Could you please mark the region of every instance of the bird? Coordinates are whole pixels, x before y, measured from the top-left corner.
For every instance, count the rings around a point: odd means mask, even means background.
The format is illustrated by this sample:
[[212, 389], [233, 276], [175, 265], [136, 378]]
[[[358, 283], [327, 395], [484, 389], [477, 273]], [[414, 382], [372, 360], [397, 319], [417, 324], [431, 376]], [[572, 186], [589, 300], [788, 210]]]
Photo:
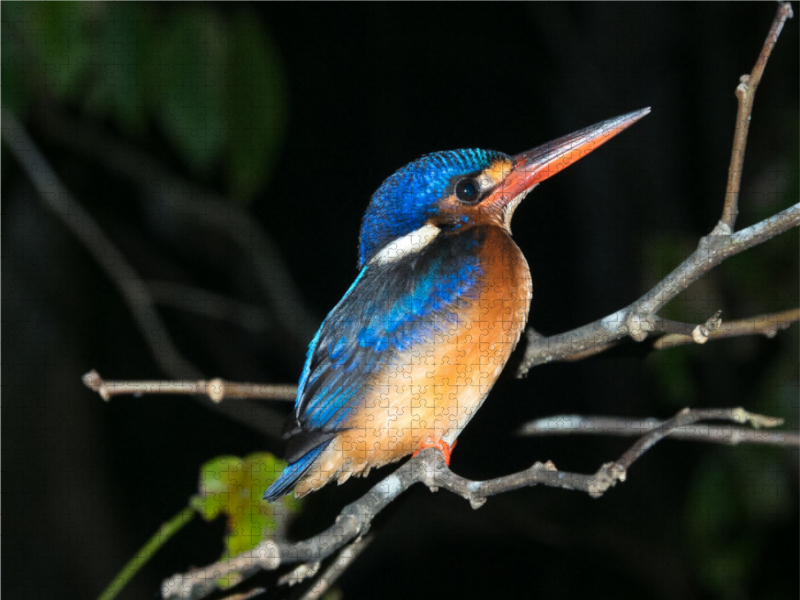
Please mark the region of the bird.
[[506, 364], [525, 327], [532, 295], [532, 281], [527, 261], [511, 236], [511, 219], [519, 204], [536, 185], [572, 164], [651, 112], [648, 107], [591, 126], [514, 156], [491, 150], [467, 149], [430, 153], [404, 166], [386, 179], [372, 196], [361, 224], [359, 240], [358, 277], [329, 314], [310, 343], [294, 406], [284, 428], [287, 467], [263, 494], [272, 503], [292, 491], [300, 498], [334, 480], [340, 483], [428, 448], [438, 448], [447, 466], [459, 435], [483, 403]]

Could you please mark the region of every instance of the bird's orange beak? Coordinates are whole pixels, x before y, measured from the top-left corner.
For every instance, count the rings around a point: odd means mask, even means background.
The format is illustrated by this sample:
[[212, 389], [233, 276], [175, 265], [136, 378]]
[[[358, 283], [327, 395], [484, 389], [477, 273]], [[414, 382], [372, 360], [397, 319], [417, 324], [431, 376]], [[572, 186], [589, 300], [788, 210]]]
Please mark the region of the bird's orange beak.
[[639, 120], [650, 112], [650, 107], [613, 118], [575, 132], [513, 157], [513, 169], [492, 193], [487, 203], [503, 209], [505, 223], [507, 227], [514, 209], [525, 194], [538, 184], [566, 168], [591, 152]]

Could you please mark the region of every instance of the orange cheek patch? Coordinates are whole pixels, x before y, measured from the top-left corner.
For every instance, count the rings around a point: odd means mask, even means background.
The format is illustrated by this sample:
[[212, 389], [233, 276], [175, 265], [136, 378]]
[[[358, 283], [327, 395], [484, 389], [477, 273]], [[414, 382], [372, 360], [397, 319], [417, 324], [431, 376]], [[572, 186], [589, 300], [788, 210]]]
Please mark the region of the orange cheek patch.
[[494, 183], [498, 183], [505, 179], [505, 178], [513, 168], [513, 163], [508, 159], [499, 159], [494, 161], [490, 167], [484, 170], [483, 174], [491, 178]]

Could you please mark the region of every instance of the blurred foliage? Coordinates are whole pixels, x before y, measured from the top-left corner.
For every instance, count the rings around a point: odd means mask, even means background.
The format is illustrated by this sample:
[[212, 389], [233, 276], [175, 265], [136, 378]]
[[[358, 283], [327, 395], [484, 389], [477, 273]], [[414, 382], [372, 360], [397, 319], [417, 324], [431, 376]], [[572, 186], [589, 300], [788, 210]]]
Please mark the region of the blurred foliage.
[[[757, 577], [771, 532], [769, 527], [792, 515], [792, 474], [796, 472], [796, 453], [777, 448], [753, 447], [744, 450], [736, 447], [720, 452], [707, 453], [701, 465], [693, 472], [684, 509], [686, 543], [698, 578], [715, 597], [728, 598], [738, 594]], [[663, 316], [680, 321], [700, 323], [721, 307], [724, 320], [735, 320], [796, 307], [799, 275], [795, 266], [798, 238], [796, 229], [769, 241], [765, 246], [740, 254], [715, 269], [713, 273], [696, 282], [662, 311]], [[796, 327], [780, 334], [770, 342], [774, 357], [747, 385], [747, 410], [783, 418], [789, 430], [797, 430], [799, 374]], [[674, 407], [726, 405], [726, 398], [708, 393], [709, 370], [716, 373], [708, 348], [691, 345], [651, 354], [645, 364], [657, 382], [662, 401]], [[774, 204], [777, 197], [797, 198], [799, 191], [797, 171], [784, 164], [777, 164], [743, 183], [740, 218], [737, 223], [739, 230], [769, 217], [785, 207]], [[643, 250], [646, 280], [654, 283], [667, 275], [696, 248], [697, 239], [663, 234], [652, 237]], [[727, 371], [736, 370], [736, 364], [753, 364], [766, 350], [754, 336], [715, 342], [717, 355], [725, 358]], [[792, 597], [793, 590], [765, 588], [763, 598]], [[777, 194], [777, 174], [789, 174], [780, 182], [784, 188]]]
[[[220, 456], [204, 464], [200, 472], [199, 494], [191, 498], [190, 505], [207, 521], [211, 521], [223, 514], [227, 520], [227, 532], [225, 538], [225, 548], [219, 560], [226, 561], [255, 547], [264, 540], [276, 538], [282, 532], [289, 519], [300, 510], [300, 501], [291, 496], [284, 497], [279, 503], [271, 504], [261, 498], [264, 491], [282, 472], [287, 464], [268, 453], [254, 453], [242, 459], [234, 456]], [[241, 576], [235, 573], [219, 580], [220, 587], [225, 588], [235, 585], [241, 581]]]
[[793, 510], [786, 451], [774, 448], [754, 448], [745, 453], [735, 452], [709, 454], [701, 465], [695, 470], [685, 508], [688, 544], [697, 570], [702, 574], [704, 583], [720, 597], [730, 597], [758, 575], [759, 563], [758, 558], [767, 542], [770, 525], [785, 517]]
[[287, 86], [281, 60], [266, 29], [249, 9], [238, 10], [230, 17], [205, 4], [167, 10], [161, 5], [144, 3], [6, 2], [2, 3], [3, 102], [23, 118], [30, 117], [38, 102], [54, 102], [72, 107], [88, 117], [111, 122], [127, 136], [142, 141], [151, 125], [156, 125], [193, 176], [206, 180], [220, 169], [230, 195], [246, 203], [264, 189], [275, 166], [286, 129], [288, 107]]

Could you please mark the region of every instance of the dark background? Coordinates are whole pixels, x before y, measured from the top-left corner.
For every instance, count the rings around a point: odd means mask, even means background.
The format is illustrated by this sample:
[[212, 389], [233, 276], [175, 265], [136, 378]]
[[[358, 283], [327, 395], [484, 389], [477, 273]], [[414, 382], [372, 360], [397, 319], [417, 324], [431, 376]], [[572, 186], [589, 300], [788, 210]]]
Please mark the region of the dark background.
[[[371, 193], [397, 168], [429, 151], [478, 146], [515, 153], [618, 114], [651, 105], [653, 114], [528, 197], [513, 219], [515, 238], [530, 262], [535, 288], [529, 324], [544, 334], [559, 333], [611, 313], [638, 297], [694, 249], [721, 214], [736, 108], [734, 85], [752, 68], [774, 14], [775, 4], [553, 4], [351, 5], [65, 4], [66, 8], [2, 3], [3, 104], [16, 111], [61, 179], [146, 280], [179, 282], [251, 303], [266, 315], [260, 331], [170, 307], [159, 309], [178, 348], [204, 375], [244, 381], [296, 382], [312, 332], [354, 279], [359, 222]], [[3, 385], [4, 591], [14, 598], [95, 597], [151, 534], [196, 492], [198, 465], [218, 455], [284, 450], [278, 438], [263, 435], [265, 413], [240, 401], [233, 420], [187, 397], [123, 397], [106, 404], [81, 385], [80, 376], [91, 368], [113, 379], [167, 378], [110, 280], [57, 216], [49, 211], [3, 146]], [[598, 501], [568, 491], [534, 488], [494, 498], [477, 512], [457, 496], [414, 488], [382, 514], [372, 529], [378, 538], [337, 583], [343, 598], [546, 596], [550, 598], [796, 598], [798, 594], [797, 451], [666, 441], [637, 463], [627, 481]], [[536, 367], [524, 381], [506, 376], [460, 439], [451, 467], [470, 479], [503, 475], [551, 458], [560, 469], [589, 472], [620, 454], [631, 441], [619, 438], [518, 438], [514, 431], [529, 419], [564, 413], [667, 417], [683, 407], [741, 406], [798, 424], [797, 330], [795, 326], [774, 339], [737, 339], [649, 354], [635, 343], [591, 361]], [[798, 19], [788, 22], [758, 91], [745, 167], [739, 224], [742, 228], [795, 203], [798, 193]], [[666, 316], [700, 323], [720, 308], [729, 320], [798, 306], [797, 229], [718, 268], [675, 301]], [[169, 208], [171, 181], [165, 174], [222, 197], [270, 236], [304, 303], [291, 318], [279, 317], [257, 283], [253, 258], [225, 231]], [[162, 578], [218, 557], [225, 524], [194, 521], [149, 562], [120, 598], [153, 598]], [[307, 537], [328, 526], [341, 507], [389, 472], [386, 468], [368, 479], [312, 494], [288, 533]], [[245, 30], [263, 49], [243, 70], [212, 60], [236, 45]], [[130, 167], [133, 148], [164, 170], [115, 168], [113, 158]], [[232, 99], [205, 101], [224, 85], [246, 90]], [[216, 138], [210, 123], [226, 125], [241, 114], [248, 118]], [[231, 175], [246, 160], [254, 161], [253, 177]], [[247, 90], [249, 68], [261, 73], [260, 86]], [[288, 403], [272, 403], [273, 411], [288, 412]], [[276, 595], [303, 593], [283, 586]]]

